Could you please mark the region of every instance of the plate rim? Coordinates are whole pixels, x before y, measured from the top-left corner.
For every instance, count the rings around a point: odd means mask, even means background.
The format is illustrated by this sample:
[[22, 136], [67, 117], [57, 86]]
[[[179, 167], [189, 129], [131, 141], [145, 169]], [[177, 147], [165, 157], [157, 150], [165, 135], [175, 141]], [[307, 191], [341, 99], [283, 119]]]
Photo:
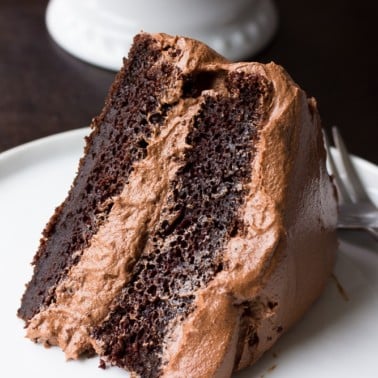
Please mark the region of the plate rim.
[[7, 160], [13, 157], [19, 153], [25, 153], [52, 143], [61, 143], [64, 139], [71, 138], [77, 138], [80, 136], [84, 137], [90, 131], [90, 127], [85, 127], [59, 132], [32, 140], [28, 142], [23, 143], [8, 149], [0, 153], [0, 164], [3, 164]]

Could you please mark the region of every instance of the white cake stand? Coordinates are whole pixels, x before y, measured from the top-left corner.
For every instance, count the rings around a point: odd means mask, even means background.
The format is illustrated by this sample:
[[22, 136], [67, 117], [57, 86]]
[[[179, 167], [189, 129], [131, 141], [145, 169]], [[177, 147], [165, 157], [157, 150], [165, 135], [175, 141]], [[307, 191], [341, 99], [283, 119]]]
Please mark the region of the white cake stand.
[[118, 70], [122, 64], [122, 57], [127, 54], [134, 35], [141, 31], [152, 32], [164, 32], [169, 34], [189, 36], [203, 41], [230, 60], [239, 60], [254, 54], [266, 44], [275, 32], [277, 24], [277, 13], [272, 0], [87, 0], [50, 0], [46, 13], [46, 22], [48, 30], [54, 40], [62, 47], [73, 55], [87, 62], [112, 70]]

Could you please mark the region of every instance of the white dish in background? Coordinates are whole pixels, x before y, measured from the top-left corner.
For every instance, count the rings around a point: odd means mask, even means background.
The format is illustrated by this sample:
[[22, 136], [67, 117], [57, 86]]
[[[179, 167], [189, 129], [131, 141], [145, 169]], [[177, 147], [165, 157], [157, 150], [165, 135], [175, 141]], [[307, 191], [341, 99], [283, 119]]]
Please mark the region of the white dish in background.
[[163, 32], [174, 35], [181, 35], [198, 39], [202, 41], [229, 59], [234, 60], [245, 59], [255, 54], [268, 43], [277, 29], [278, 15], [273, 0], [159, 0], [109, 0], [105, 1], [95, 0], [50, 0], [46, 12], [46, 25], [51, 36], [60, 46], [73, 55], [87, 62], [109, 69], [118, 71], [122, 64], [122, 58], [126, 56], [133, 39], [134, 35], [142, 31], [153, 33]]
[[[88, 129], [80, 129], [46, 138], [17, 147], [0, 155], [0, 248], [2, 259], [0, 266], [0, 295], [1, 299], [0, 326], [0, 354], [2, 359], [1, 376], [5, 377], [54, 378], [109, 377], [126, 377], [125, 372], [118, 368], [98, 369], [98, 358], [66, 362], [63, 354], [57, 347], [46, 350], [40, 345], [36, 345], [24, 338], [23, 322], [15, 316], [25, 284], [30, 279], [32, 271], [30, 263], [37, 248], [41, 231], [57, 205], [64, 199], [73, 178], [83, 146], [83, 137], [88, 133]], [[330, 281], [324, 294], [297, 325], [280, 339], [278, 343], [254, 366], [234, 375], [238, 378], [307, 378], [330, 377], [334, 378], [377, 377], [378, 333], [378, 261], [377, 246], [368, 236], [361, 233], [345, 232], [342, 236], [335, 274], [349, 299], [344, 298], [334, 280]], [[372, 196], [378, 203], [378, 167], [357, 157], [353, 159]]]

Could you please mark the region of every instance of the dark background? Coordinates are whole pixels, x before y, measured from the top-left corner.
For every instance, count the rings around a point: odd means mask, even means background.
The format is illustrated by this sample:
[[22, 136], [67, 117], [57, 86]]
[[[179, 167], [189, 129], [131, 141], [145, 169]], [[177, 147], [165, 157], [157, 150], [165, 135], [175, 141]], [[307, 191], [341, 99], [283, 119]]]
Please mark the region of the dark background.
[[[350, 1], [332, 0], [310, 1], [296, 0], [290, 1], [276, 0], [280, 16], [279, 30], [272, 42], [254, 59], [264, 62], [274, 61], [284, 66], [299, 85], [317, 99], [324, 126], [328, 129], [332, 125], [338, 125], [351, 152], [378, 164], [378, 50], [378, 1]], [[89, 65], [74, 58], [59, 48], [50, 38], [46, 30], [44, 19], [46, 0], [0, 0], [0, 152], [25, 142], [51, 134], [88, 125], [92, 117], [99, 113], [109, 86], [116, 74]]]

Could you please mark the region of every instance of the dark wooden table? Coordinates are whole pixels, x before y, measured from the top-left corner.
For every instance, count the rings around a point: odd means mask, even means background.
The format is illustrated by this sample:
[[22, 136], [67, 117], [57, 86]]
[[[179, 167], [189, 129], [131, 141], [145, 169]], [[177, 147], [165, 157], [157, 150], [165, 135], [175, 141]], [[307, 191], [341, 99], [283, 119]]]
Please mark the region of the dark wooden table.
[[[334, 0], [328, 1], [277, 0], [280, 16], [280, 27], [273, 41], [254, 59], [266, 62], [273, 60], [283, 65], [297, 82], [311, 95], [317, 98], [324, 125], [327, 129], [335, 123], [339, 126], [351, 152], [378, 164], [378, 61], [377, 46], [378, 2], [369, 0], [351, 1]], [[92, 117], [100, 111], [108, 88], [114, 77], [114, 73], [91, 66], [72, 57], [56, 45], [50, 38], [46, 30], [44, 17], [47, 0], [0, 0], [0, 152], [25, 142], [55, 133], [88, 125]]]

